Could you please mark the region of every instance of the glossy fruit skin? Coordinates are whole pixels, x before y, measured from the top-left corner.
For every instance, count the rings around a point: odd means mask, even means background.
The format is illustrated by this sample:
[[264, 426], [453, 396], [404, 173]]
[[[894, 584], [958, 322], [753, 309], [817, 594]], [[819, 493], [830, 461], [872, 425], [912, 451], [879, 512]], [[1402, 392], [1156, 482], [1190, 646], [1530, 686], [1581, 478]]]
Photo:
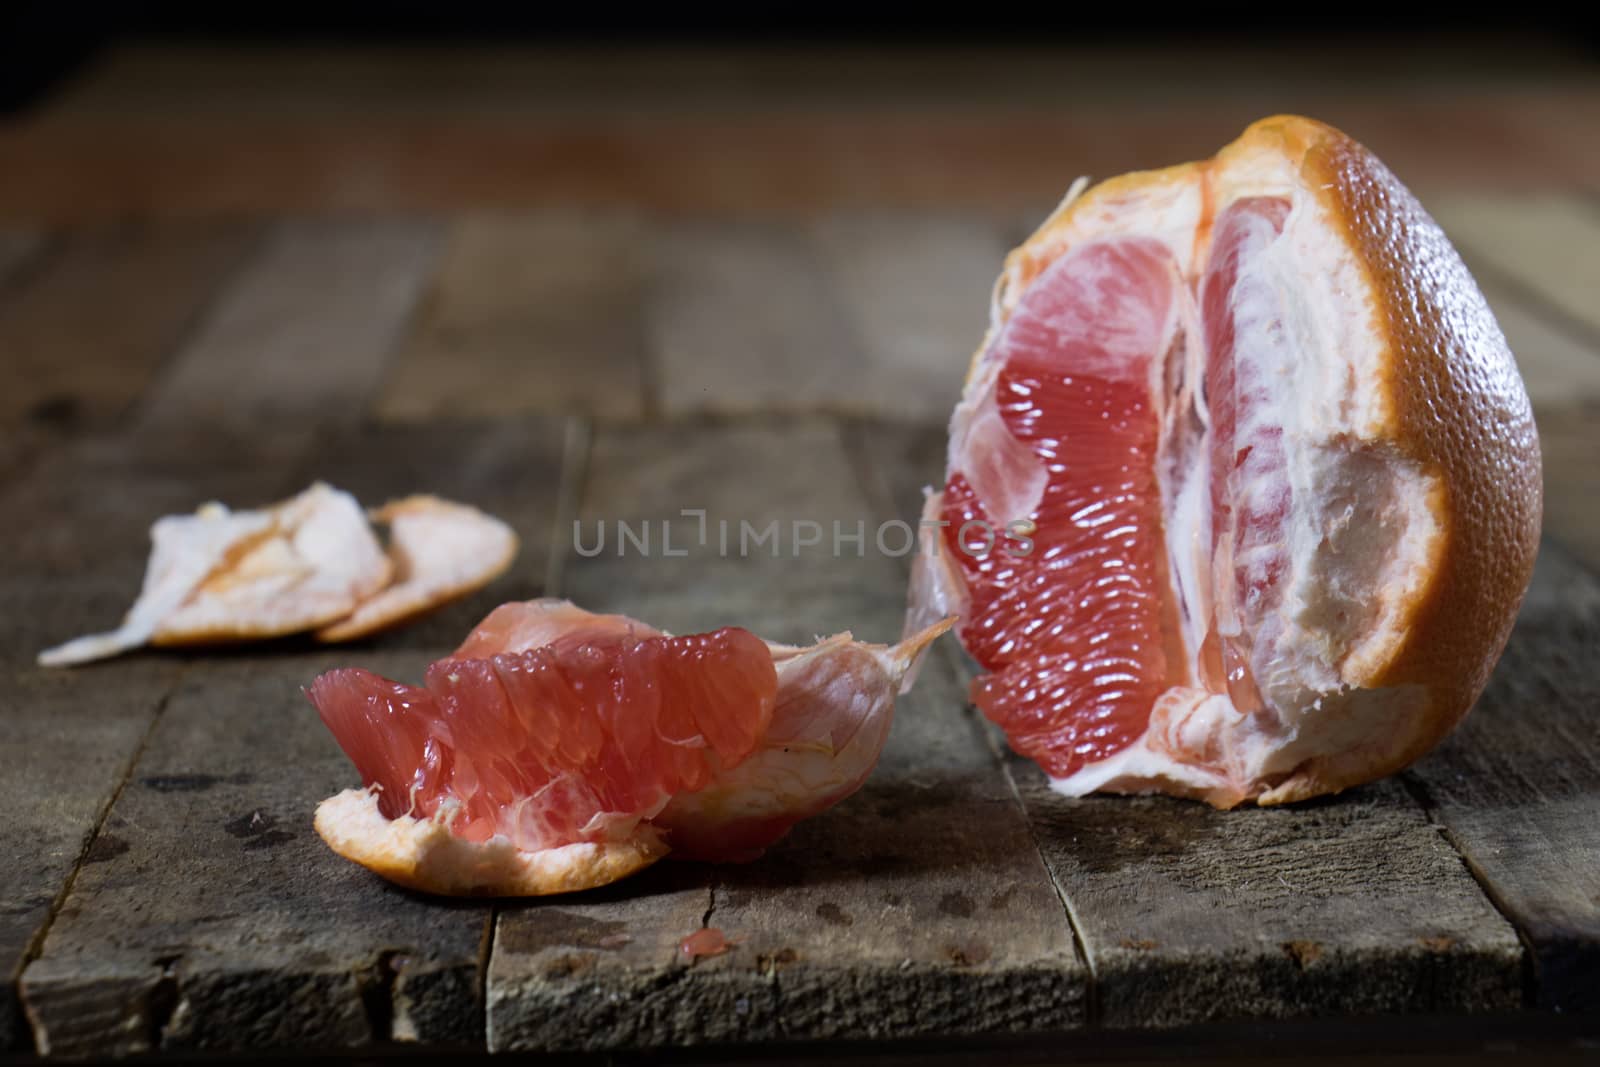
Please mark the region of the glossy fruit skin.
[[1503, 334], [1474, 280], [1444, 233], [1401, 182], [1370, 151], [1339, 131], [1308, 119], [1284, 115], [1256, 123], [1240, 138], [1277, 141], [1284, 153], [1298, 160], [1305, 185], [1325, 201], [1381, 297], [1376, 320], [1386, 342], [1388, 370], [1380, 385], [1392, 411], [1389, 446], [1439, 474], [1448, 492], [1439, 517], [1448, 535], [1428, 590], [1414, 606], [1404, 639], [1387, 663], [1362, 682], [1371, 687], [1422, 685], [1430, 691], [1432, 729], [1407, 750], [1396, 753], [1373, 778], [1407, 766], [1451, 730], [1481, 693], [1510, 633], [1537, 556], [1543, 501], [1540, 448], [1530, 402]]

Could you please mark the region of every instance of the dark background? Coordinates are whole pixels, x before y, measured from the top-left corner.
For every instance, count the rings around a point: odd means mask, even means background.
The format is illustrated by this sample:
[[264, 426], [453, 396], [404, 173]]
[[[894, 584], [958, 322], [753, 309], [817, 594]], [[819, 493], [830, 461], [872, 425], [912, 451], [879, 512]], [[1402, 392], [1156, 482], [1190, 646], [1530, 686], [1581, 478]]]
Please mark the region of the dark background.
[[1596, 19], [1580, 5], [1391, 6], [1364, 11], [1346, 5], [1220, 10], [1208, 4], [1172, 9], [1114, 4], [1052, 16], [933, 14], [926, 5], [900, 10], [888, 5], [744, 7], [727, 14], [717, 6], [641, 5], [635, 13], [604, 5], [469, 3], [344, 3], [317, 5], [276, 3], [116, 4], [27, 3], [0, 4], [0, 109], [17, 111], [45, 96], [51, 86], [108, 46], [127, 40], [371, 43], [386, 42], [633, 44], [730, 43], [869, 43], [894, 49], [946, 43], [1008, 45], [1125, 43], [1180, 46], [1248, 43], [1269, 50], [1277, 43], [1429, 48], [1441, 34], [1506, 43], [1556, 43], [1596, 53]]

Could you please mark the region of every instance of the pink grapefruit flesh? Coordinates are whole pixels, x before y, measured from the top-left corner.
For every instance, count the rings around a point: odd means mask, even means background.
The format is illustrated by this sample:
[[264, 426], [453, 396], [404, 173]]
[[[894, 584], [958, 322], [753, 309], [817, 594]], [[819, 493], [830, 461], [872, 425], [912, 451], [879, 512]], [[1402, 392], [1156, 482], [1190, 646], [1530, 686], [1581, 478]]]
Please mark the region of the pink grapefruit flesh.
[[434, 891], [530, 894], [567, 891], [619, 878], [666, 853], [710, 861], [752, 860], [801, 820], [817, 814], [853, 793], [869, 775], [887, 737], [896, 691], [922, 649], [952, 624], [945, 621], [894, 647], [862, 644], [844, 633], [806, 648], [770, 644], [737, 627], [675, 637], [623, 616], [590, 614], [562, 600], [503, 605], [488, 616], [454, 654], [431, 664], [421, 687], [398, 683], [359, 669], [336, 669], [316, 679], [307, 694], [367, 787], [340, 795], [318, 809], [318, 830], [335, 850], [400, 883]]
[[1399, 182], [1358, 143], [1313, 120], [1283, 115], [1257, 123], [1212, 159], [1080, 187], [1005, 264], [987, 333], [952, 420], [946, 481], [923, 511], [942, 528], [916, 561], [907, 629], [956, 613], [960, 639], [984, 672], [972, 685], [973, 702], [1066, 793], [1167, 791], [1226, 805], [1283, 802], [1338, 790], [1404, 768], [1465, 715], [1500, 653], [1531, 571], [1541, 511], [1538, 445], [1524, 388], [1495, 321], [1448, 240]]
[[531, 651], [442, 660], [429, 668], [423, 687], [404, 686], [357, 669], [335, 670], [316, 679], [309, 696], [367, 784], [377, 784], [384, 815], [432, 818], [447, 798], [458, 805], [448, 827], [460, 837], [480, 842], [500, 833], [527, 851], [602, 838], [614, 831], [614, 821], [653, 817], [669, 797], [709, 785], [714, 767], [734, 767], [750, 754], [772, 715], [778, 682], [766, 644], [743, 629], [727, 628], [712, 633], [675, 637], [576, 631]]

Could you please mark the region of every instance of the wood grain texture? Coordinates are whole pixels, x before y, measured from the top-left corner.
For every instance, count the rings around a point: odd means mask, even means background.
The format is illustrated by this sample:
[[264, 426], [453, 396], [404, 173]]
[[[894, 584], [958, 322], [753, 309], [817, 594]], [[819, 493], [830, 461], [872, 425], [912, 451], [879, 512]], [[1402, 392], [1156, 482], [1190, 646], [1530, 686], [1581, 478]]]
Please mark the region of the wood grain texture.
[[64, 429], [107, 420], [123, 413], [140, 395], [250, 247], [253, 233], [245, 226], [114, 227], [65, 233], [0, 294], [0, 420]]
[[1600, 1014], [1600, 820], [1594, 815], [1600, 803], [1600, 682], [1593, 669], [1600, 658], [1600, 582], [1547, 545], [1541, 555], [1541, 576], [1482, 699], [1460, 728], [1407, 774], [1419, 786], [1433, 814], [1531, 948], [1534, 1004], [1563, 1013]]
[[1600, 406], [1600, 345], [1563, 316], [1552, 314], [1535, 293], [1520, 284], [1504, 280], [1498, 273], [1469, 264], [1506, 337], [1537, 414], [1543, 409]]
[[[108, 1055], [159, 1049], [315, 1048], [400, 1040], [446, 1045], [482, 1043], [479, 956], [490, 915], [488, 904], [456, 907], [403, 893], [330, 853], [309, 828], [317, 801], [355, 782], [354, 774], [298, 690], [329, 664], [359, 663], [398, 677], [417, 679], [426, 663], [454, 646], [487, 607], [479, 597], [366, 647], [304, 656], [305, 641], [287, 641], [252, 656], [199, 656], [181, 695], [168, 708], [90, 854], [105, 860], [85, 868], [23, 987], [41, 1047], [61, 1054]], [[191, 507], [198, 492], [252, 504], [264, 489], [278, 496], [316, 473], [372, 502], [428, 490], [480, 505], [508, 519], [524, 538], [523, 567], [486, 593], [499, 599], [536, 595], [563, 463], [563, 427], [556, 419], [496, 424], [346, 431], [320, 437], [222, 437], [208, 431], [86, 442], [36, 471], [20, 496], [42, 524], [42, 538], [19, 541], [23, 557], [65, 572], [47, 586], [30, 580], [21, 597], [43, 590], [82, 605], [82, 588], [101, 589], [118, 570], [131, 600], [151, 515]], [[98, 668], [62, 674], [86, 709], [108, 676]], [[111, 485], [137, 502], [88, 521]], [[127, 720], [142, 737], [149, 714]]]
[[1392, 781], [1353, 790], [1334, 799], [1290, 808], [1222, 812], [1172, 798], [1063, 798], [1050, 791], [1041, 771], [1014, 757], [1009, 764], [1054, 876], [1070, 905], [1094, 971], [1101, 1023], [1109, 1027], [1161, 1027], [1231, 1019], [1408, 1013], [1446, 1014], [1510, 1011], [1521, 1005], [1521, 946], [1445, 841], [1400, 784]]
[[649, 320], [653, 376], [666, 414], [826, 411], [911, 419], [941, 418], [954, 406], [970, 355], [987, 324], [988, 294], [1005, 250], [999, 228], [978, 217], [953, 218], [903, 213], [848, 212], [826, 215], [810, 226], [713, 223], [668, 225], [657, 243]]
[[49, 671], [34, 667], [34, 655], [46, 645], [115, 625], [138, 591], [148, 545], [147, 528], [161, 514], [189, 509], [208, 496], [226, 493], [276, 495], [287, 490], [309, 441], [277, 438], [266, 447], [220, 436], [186, 433], [170, 440], [137, 442], [124, 435], [91, 434], [49, 450], [23, 478], [0, 493], [0, 508], [23, 519], [0, 529], [0, 552], [9, 562], [0, 575], [0, 705], [5, 751], [12, 765], [0, 780], [0, 803], [11, 815], [0, 835], [0, 852], [11, 859], [0, 873], [0, 972], [9, 977], [0, 1010], [0, 1048], [29, 1047], [31, 1041], [14, 995], [14, 978], [79, 860], [100, 855], [86, 846], [183, 663], [173, 656], [141, 656], [79, 670]]
[[741, 414], [764, 411], [874, 410], [877, 398], [861, 379], [863, 357], [847, 326], [817, 249], [801, 229], [789, 226], [709, 222], [667, 226], [654, 246], [659, 281], [653, 286], [647, 322], [653, 379], [658, 383], [661, 410], [669, 416], [700, 413]]
[[[800, 419], [713, 426], [695, 423], [597, 431], [567, 550], [561, 592], [584, 604], [604, 599], [651, 623], [679, 633], [727, 625], [742, 625], [774, 640], [808, 643], [818, 635], [851, 629], [863, 640], [887, 641], [897, 636], [904, 592], [896, 560], [876, 550], [873, 507], [857, 488], [851, 462], [831, 421]], [[689, 510], [705, 511], [705, 540], [700, 540], [700, 518]], [[635, 542], [648, 535], [648, 553]], [[602, 523], [606, 543], [596, 551]], [[887, 538], [896, 550], [902, 538]]]
[[[41, 1051], [52, 1055], [113, 1056], [160, 1050], [333, 1049], [399, 1038], [468, 1046], [480, 1041], [479, 956], [490, 913], [486, 902], [455, 904], [419, 898], [332, 854], [311, 829], [312, 812], [319, 799], [357, 783], [354, 772], [300, 691], [319, 671], [350, 661], [348, 651], [321, 655], [212, 661], [188, 677], [160, 717], [122, 793], [112, 807], [37, 958], [24, 972], [20, 989]], [[359, 662], [390, 676], [420, 677], [424, 655], [364, 656]]]
[[458, 416], [490, 416], [530, 412], [638, 416], [645, 408], [642, 311], [647, 231], [641, 222], [626, 215], [554, 212], [535, 215], [475, 215], [452, 224], [434, 281], [416, 324], [379, 397], [376, 410], [380, 417], [410, 419]]
[[1596, 569], [1581, 562], [1564, 546], [1554, 541], [1547, 535], [1541, 544], [1531, 581], [1518, 614], [1517, 625], [1521, 627], [1570, 626], [1600, 619], [1600, 582], [1593, 577]]
[[[1076, 801], [1056, 795], [1034, 764], [1008, 753], [1005, 764], [1023, 800], [1042, 853], [1068, 905], [1094, 974], [1095, 1019], [1109, 1028], [1166, 1027], [1224, 1020], [1510, 1010], [1521, 1002], [1521, 951], [1516, 937], [1403, 786], [1392, 780], [1315, 803], [1279, 809], [1218, 812], [1197, 803], [1160, 798], [1092, 797]], [[850, 429], [872, 483], [900, 514], [920, 506], [921, 485], [940, 478], [943, 462], [942, 434], [935, 428], [867, 422]], [[951, 644], [945, 650], [966, 675], [971, 665]], [[1004, 752], [1004, 737], [991, 730], [993, 744]]]
[[267, 436], [221, 430], [188, 428], [160, 434], [135, 434], [124, 431], [85, 434], [47, 451], [19, 481], [0, 494], [0, 506], [27, 519], [0, 527], [0, 548], [8, 562], [0, 582], [0, 654], [7, 663], [28, 665], [39, 649], [82, 633], [113, 628], [136, 597], [150, 549], [149, 527], [163, 515], [188, 513], [210, 499], [248, 508], [273, 503], [304, 487], [313, 439], [304, 433], [282, 432]]
[[[935, 422], [906, 423], [877, 420], [848, 420], [841, 429], [846, 448], [854, 462], [857, 475], [879, 513], [914, 525], [920, 520], [926, 491], [941, 487], [944, 480], [948, 438], [946, 420], [942, 418]], [[903, 559], [909, 571], [910, 556]]]
[[454, 649], [481, 618], [502, 602], [542, 596], [553, 534], [570, 538], [570, 531], [554, 531], [567, 448], [566, 420], [549, 416], [467, 423], [443, 422], [368, 426], [325, 437], [314, 464], [314, 475], [350, 492], [369, 508], [416, 493], [431, 493], [480, 508], [508, 523], [519, 537], [520, 551], [508, 572], [482, 590], [404, 626], [363, 642], [384, 649], [417, 648], [439, 655]]
[[[1008, 789], [943, 674], [936, 670], [899, 708], [893, 734], [874, 778], [856, 797], [804, 824], [753, 864], [712, 870], [663, 864], [660, 874], [616, 887], [603, 902], [566, 901], [502, 913], [489, 979], [491, 1049], [599, 1048], [728, 1041], [992, 1033], [1080, 1022], [1084, 975], [1073, 954], [1069, 928]], [[590, 546], [597, 521], [654, 522], [671, 519], [687, 556], [650, 559], [611, 552], [567, 560], [561, 591], [595, 610], [626, 611], [680, 633], [731, 622], [779, 640], [802, 640], [850, 626], [863, 639], [885, 639], [898, 630], [904, 582], [900, 563], [873, 550], [835, 560], [831, 543], [794, 552], [791, 522], [815, 522], [831, 535], [833, 521], [877, 523], [831, 424], [801, 421], [770, 428], [601, 430], [594, 443], [580, 516]], [[741, 941], [729, 955], [685, 965], [675, 954], [678, 941], [708, 922]], [[775, 519], [783, 536], [780, 554], [737, 555], [737, 522], [760, 526]], [[706, 547], [686, 535], [696, 524], [678, 516], [682, 507], [705, 508], [710, 531]], [[735, 523], [730, 558], [720, 555], [718, 529], [723, 518]]]
[[438, 229], [428, 223], [304, 222], [278, 226], [239, 273], [158, 382], [140, 413], [141, 425], [152, 427], [205, 423], [358, 422], [408, 322], [437, 253]]
[[1600, 453], [1600, 403], [1575, 408], [1557, 407], [1536, 411], [1536, 418], [1541, 444], [1545, 489], [1543, 528], [1547, 535], [1571, 551], [1590, 568], [1600, 569], [1600, 465], [1595, 462]]
[[[1101, 177], [1209, 156], [1258, 117], [1285, 109], [1316, 116], [1358, 137], [1414, 187], [1529, 189], [1591, 181], [1599, 116], [1590, 86], [1546, 86], [1512, 94], [1481, 86], [1428, 92], [1415, 77], [1383, 86], [1236, 84], [1230, 91], [1199, 91], [1214, 79], [1175, 80], [1172, 55], [1150, 57], [1139, 77], [1124, 67], [1107, 83], [1065, 78], [1084, 56], [1041, 57], [1031, 86], [976, 72], [964, 84], [931, 61], [915, 80], [897, 85], [880, 75], [853, 94], [845, 81], [800, 101], [724, 84], [721, 97], [668, 92], [660, 82], [618, 94], [602, 63], [567, 64], [568, 79], [517, 108], [489, 89], [472, 102], [450, 99], [449, 89], [430, 92], [425, 106], [342, 112], [318, 96], [315, 110], [273, 107], [284, 86], [276, 77], [240, 87], [230, 108], [105, 109], [45, 114], [0, 132], [0, 219], [53, 222], [134, 217], [205, 218], [294, 214], [422, 214], [464, 209], [518, 211], [556, 204], [745, 216], [841, 209], [1048, 210], [1080, 172]], [[390, 84], [412, 82], [403, 62], [389, 68]], [[1255, 70], [1262, 58], [1246, 56], [1239, 69]]]
[[[12, 759], [0, 787], [7, 818], [0, 825], [0, 852], [9, 858], [0, 871], [0, 975], [6, 983], [0, 998], [0, 1052], [32, 1049], [33, 1042], [14, 989], [22, 966], [77, 865], [100, 855], [86, 848], [164, 697], [179, 677], [177, 663], [148, 662], [112, 664], [87, 676], [7, 666], [0, 689], [0, 716], [4, 721], [4, 750]], [[118, 693], [115, 701], [98, 698], [107, 689]]]
[[1460, 195], [1431, 198], [1427, 206], [1454, 241], [1462, 245], [1474, 259], [1484, 261], [1533, 292], [1558, 311], [1595, 334], [1600, 334], [1600, 310], [1592, 296], [1600, 285], [1600, 207], [1585, 197], [1545, 193], [1531, 196]]
[[956, 405], [971, 357], [988, 326], [990, 293], [1009, 247], [1002, 226], [978, 216], [923, 215], [857, 212], [827, 216], [813, 231], [837, 306], [863, 358], [847, 378], [878, 415], [907, 419], [944, 420]]

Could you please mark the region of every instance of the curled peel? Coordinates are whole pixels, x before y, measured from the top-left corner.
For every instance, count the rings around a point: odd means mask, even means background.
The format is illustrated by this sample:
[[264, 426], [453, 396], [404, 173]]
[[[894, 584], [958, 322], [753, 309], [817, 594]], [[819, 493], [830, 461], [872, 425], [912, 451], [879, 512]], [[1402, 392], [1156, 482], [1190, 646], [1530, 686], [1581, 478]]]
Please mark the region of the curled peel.
[[267, 639], [311, 630], [324, 642], [357, 639], [402, 623], [486, 585], [509, 567], [519, 545], [509, 526], [473, 508], [429, 496], [413, 496], [379, 508], [370, 516], [391, 530], [387, 552], [354, 497], [319, 481], [292, 499], [264, 509], [234, 511], [219, 503], [206, 504], [190, 515], [164, 517], [151, 526], [152, 553], [139, 597], [115, 631], [78, 638], [40, 653], [38, 663], [52, 667], [86, 663], [146, 645], [180, 646]]
[[357, 606], [352, 613], [315, 633], [318, 641], [337, 642], [358, 639], [404, 623], [444, 603], [481, 589], [509, 567], [518, 550], [518, 538], [507, 524], [471, 507], [423, 494], [392, 502], [370, 514], [373, 520], [389, 526], [388, 554], [396, 574], [394, 582]]
[[145, 644], [182, 645], [270, 638], [312, 629], [348, 615], [357, 604], [389, 583], [392, 567], [353, 497], [319, 482], [292, 499], [267, 509], [232, 511], [219, 503], [207, 504], [191, 515], [162, 517], [151, 529], [153, 548], [141, 593], [117, 631], [80, 638], [39, 654], [40, 665], [63, 666], [105, 658]]

